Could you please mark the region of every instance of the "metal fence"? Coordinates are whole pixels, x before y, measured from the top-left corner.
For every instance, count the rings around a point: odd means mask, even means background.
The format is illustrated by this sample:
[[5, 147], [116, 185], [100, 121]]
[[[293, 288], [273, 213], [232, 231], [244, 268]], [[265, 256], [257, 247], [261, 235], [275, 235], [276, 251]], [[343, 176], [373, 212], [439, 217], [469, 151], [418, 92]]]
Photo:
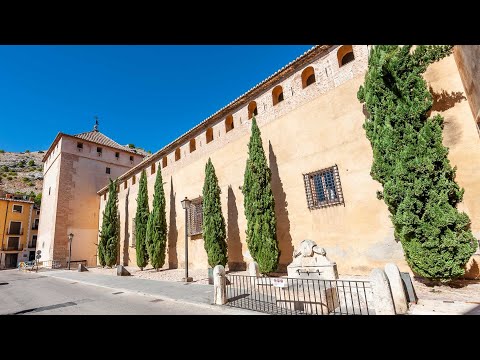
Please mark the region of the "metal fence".
[[350, 280], [335, 280], [284, 278], [273, 278], [226, 274], [227, 305], [229, 306], [272, 314], [295, 315], [370, 315], [374, 314], [370, 281]]

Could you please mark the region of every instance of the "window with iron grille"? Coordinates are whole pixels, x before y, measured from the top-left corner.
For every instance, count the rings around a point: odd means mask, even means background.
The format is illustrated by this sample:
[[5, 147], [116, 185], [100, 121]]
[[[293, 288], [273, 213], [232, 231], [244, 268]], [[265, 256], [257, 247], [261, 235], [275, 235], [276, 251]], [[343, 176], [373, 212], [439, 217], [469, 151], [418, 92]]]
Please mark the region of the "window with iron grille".
[[335, 205], [344, 204], [343, 196], [337, 164], [332, 167], [326, 168], [321, 170], [303, 175], [306, 193], [308, 208], [313, 209]]
[[202, 234], [203, 230], [202, 231], [203, 219], [203, 200], [200, 196], [199, 198], [192, 200], [190, 207], [188, 210], [189, 226], [189, 235], [195, 235]]

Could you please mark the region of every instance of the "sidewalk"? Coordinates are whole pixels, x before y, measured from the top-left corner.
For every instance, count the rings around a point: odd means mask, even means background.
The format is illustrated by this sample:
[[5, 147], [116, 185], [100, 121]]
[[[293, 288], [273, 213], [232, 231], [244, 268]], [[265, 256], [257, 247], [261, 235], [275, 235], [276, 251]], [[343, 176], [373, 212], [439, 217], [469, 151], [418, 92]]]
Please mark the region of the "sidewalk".
[[97, 274], [89, 272], [80, 272], [65, 270], [49, 270], [38, 272], [39, 275], [47, 276], [62, 279], [76, 281], [80, 283], [109, 288], [122, 291], [126, 291], [139, 293], [143, 295], [153, 296], [164, 300], [177, 301], [218, 310], [221, 308], [225, 310], [225, 314], [252, 315], [258, 315], [261, 313], [245, 310], [235, 309], [225, 306], [213, 305], [213, 286], [179, 282], [151, 280], [141, 279], [127, 276], [125, 277]]

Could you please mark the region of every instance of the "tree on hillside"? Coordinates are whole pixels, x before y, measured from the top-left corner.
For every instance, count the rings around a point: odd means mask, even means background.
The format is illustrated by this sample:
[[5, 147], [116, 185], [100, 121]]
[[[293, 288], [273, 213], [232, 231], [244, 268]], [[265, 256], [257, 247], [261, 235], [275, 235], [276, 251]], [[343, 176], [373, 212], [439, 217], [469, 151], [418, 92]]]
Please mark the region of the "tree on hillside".
[[144, 169], [141, 174], [139, 185], [139, 189], [137, 199], [137, 207], [135, 219], [135, 229], [136, 251], [136, 257], [137, 265], [143, 272], [143, 268], [148, 264], [149, 257], [146, 245], [146, 236], [147, 226], [149, 215], [148, 194], [146, 174]]
[[100, 233], [100, 239], [98, 247], [99, 257], [99, 261], [102, 266], [112, 266], [116, 264], [118, 252], [119, 240], [119, 232], [120, 224], [118, 210], [117, 180], [113, 181], [110, 178], [108, 198], [103, 214], [102, 227]]
[[364, 104], [369, 115], [364, 124], [367, 137], [370, 141], [373, 151], [372, 177], [383, 185], [383, 192], [378, 192], [378, 197], [387, 204], [395, 230], [395, 237], [401, 241], [407, 262], [415, 274], [431, 279], [444, 281], [464, 275], [464, 266], [476, 249], [476, 241], [470, 229], [470, 219], [465, 213], [461, 213], [455, 208], [462, 199], [464, 191], [455, 182], [456, 169], [452, 167], [448, 158], [448, 150], [442, 142], [443, 116], [437, 115], [429, 118], [433, 100], [423, 76], [429, 65], [451, 54], [452, 46], [418, 46], [413, 51], [412, 46], [384, 46], [374, 46], [371, 52], [364, 84], [358, 91], [358, 99]]
[[165, 264], [165, 254], [167, 239], [166, 205], [164, 189], [163, 188], [163, 180], [160, 168], [157, 172], [154, 188], [153, 207], [148, 219], [146, 237], [146, 242], [151, 264], [157, 271]]
[[271, 187], [271, 171], [268, 166], [262, 143], [260, 130], [257, 125], [255, 117], [252, 118], [251, 135], [248, 145], [248, 157], [244, 177], [244, 183], [242, 189], [244, 196], [244, 204], [245, 214], [247, 221], [247, 228], [246, 239], [249, 251], [254, 260], [258, 263], [260, 272], [265, 273], [272, 272], [276, 270], [278, 266], [278, 261], [280, 254], [277, 241], [276, 230], [275, 203]]
[[221, 265], [225, 266], [227, 262], [227, 251], [226, 232], [225, 221], [222, 212], [220, 198], [221, 192], [215, 170], [210, 158], [205, 167], [205, 177], [203, 189], [203, 222], [202, 226], [204, 242], [204, 246], [207, 253], [209, 266], [213, 268], [217, 265]]

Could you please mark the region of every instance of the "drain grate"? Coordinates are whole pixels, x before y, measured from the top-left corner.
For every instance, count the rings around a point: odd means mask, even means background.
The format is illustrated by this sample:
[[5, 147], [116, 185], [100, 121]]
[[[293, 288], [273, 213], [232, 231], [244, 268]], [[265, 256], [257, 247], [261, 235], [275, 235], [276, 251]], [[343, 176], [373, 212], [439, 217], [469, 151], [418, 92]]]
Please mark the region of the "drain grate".
[[124, 293], [125, 292], [120, 291], [120, 292], [111, 293], [114, 295], [116, 295]]
[[162, 299], [155, 299], [153, 300], [149, 301], [153, 303], [165, 301]]
[[6, 282], [1, 282], [0, 285], [7, 285], [10, 283]]

